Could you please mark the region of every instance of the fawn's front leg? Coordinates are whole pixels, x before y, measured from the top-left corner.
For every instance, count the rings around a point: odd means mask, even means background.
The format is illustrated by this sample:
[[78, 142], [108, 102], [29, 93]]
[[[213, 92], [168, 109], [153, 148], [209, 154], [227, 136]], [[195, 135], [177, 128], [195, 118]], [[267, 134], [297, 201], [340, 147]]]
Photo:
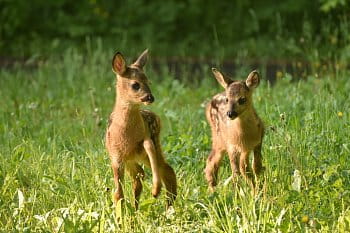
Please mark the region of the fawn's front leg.
[[224, 152], [225, 151], [212, 149], [212, 150], [208, 157], [205, 170], [205, 176], [207, 181], [209, 185], [209, 189], [212, 193], [214, 191], [217, 184], [218, 173], [219, 167], [223, 157]]
[[243, 151], [245, 152], [241, 152], [240, 159], [240, 172], [241, 174], [250, 185], [254, 188], [255, 188], [255, 185], [254, 178], [250, 169], [249, 164], [249, 157], [250, 151]]
[[156, 197], [159, 195], [161, 188], [161, 180], [159, 170], [159, 162], [158, 160], [155, 146], [152, 140], [153, 139], [148, 138], [144, 140], [143, 145], [144, 148], [147, 154], [149, 159], [152, 172], [152, 184], [153, 182], [152, 189], [152, 194], [155, 198]]
[[115, 203], [117, 206], [118, 201], [124, 198], [123, 193], [122, 184], [124, 176], [124, 163], [121, 161], [117, 159], [117, 155], [116, 157], [112, 156], [111, 159], [112, 166], [114, 177], [114, 181], [116, 189], [114, 196]]
[[235, 178], [240, 174], [239, 165], [240, 157], [240, 153], [236, 150], [234, 148], [230, 148], [228, 152], [228, 154], [230, 162], [232, 173], [232, 180], [235, 181]]

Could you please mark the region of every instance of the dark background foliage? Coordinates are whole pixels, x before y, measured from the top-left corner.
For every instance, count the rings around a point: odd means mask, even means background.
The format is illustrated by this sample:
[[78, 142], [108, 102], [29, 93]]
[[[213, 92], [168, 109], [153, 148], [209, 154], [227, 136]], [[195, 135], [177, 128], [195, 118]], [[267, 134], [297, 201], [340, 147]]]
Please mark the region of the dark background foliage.
[[237, 55], [238, 51], [245, 49], [253, 56], [261, 56], [257, 50], [268, 51], [270, 57], [284, 57], [299, 54], [299, 42], [304, 40], [305, 35], [312, 35], [315, 45], [322, 44], [333, 38], [334, 46], [343, 48], [350, 39], [343, 35], [339, 25], [350, 17], [350, 3], [345, 0], [320, 0], [316, 1], [300, 0], [288, 0], [284, 1], [266, 0], [260, 1], [248, 0], [226, 1], [198, 0], [165, 1], [159, 0], [148, 1], [144, 0], [121, 0], [117, 1], [99, 0], [82, 0], [78, 1], [62, 0], [49, 1], [45, 0], [33, 0], [29, 2], [21, 0], [0, 0], [0, 47], [1, 55], [30, 55], [34, 52], [44, 53], [56, 46], [58, 51], [63, 47], [82, 45], [87, 38], [93, 39], [100, 38], [111, 47], [118, 48], [132, 47], [136, 50], [151, 46], [153, 54], [165, 56], [208, 56], [214, 53], [224, 57], [231, 57]]

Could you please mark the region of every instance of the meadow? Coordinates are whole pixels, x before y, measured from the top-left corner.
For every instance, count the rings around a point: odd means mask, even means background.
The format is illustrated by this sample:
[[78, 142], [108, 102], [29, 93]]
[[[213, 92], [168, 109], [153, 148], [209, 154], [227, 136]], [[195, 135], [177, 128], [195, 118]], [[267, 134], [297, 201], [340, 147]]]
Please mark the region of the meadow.
[[[348, 71], [324, 72], [301, 79], [282, 72], [279, 78], [273, 86], [264, 79], [254, 94], [254, 106], [267, 127], [262, 151], [265, 170], [259, 180], [259, 190], [254, 197], [249, 187], [241, 178], [235, 186], [229, 180], [231, 172], [227, 157], [223, 162], [219, 175], [219, 183], [216, 193], [208, 193], [203, 171], [206, 159], [211, 147], [210, 130], [204, 114], [204, 105], [214, 94], [223, 91], [215, 80], [208, 67], [204, 67], [204, 76], [193, 78], [188, 73], [186, 78], [178, 80], [165, 68], [160, 72], [155, 72], [150, 65], [146, 69], [156, 101], [149, 108], [161, 116], [163, 127], [161, 141], [166, 158], [176, 171], [179, 188], [174, 210], [166, 212], [164, 193], [156, 200], [151, 195], [151, 172], [147, 170], [139, 211], [132, 209], [131, 180], [126, 176], [124, 189], [126, 198], [122, 224], [115, 223], [116, 211], [112, 201], [114, 186], [110, 162], [104, 146], [104, 134], [115, 97], [114, 78], [110, 65], [113, 52], [96, 49], [83, 52], [73, 49], [67, 49], [57, 56], [39, 62], [36, 67], [25, 68], [20, 65], [0, 70], [0, 232], [233, 232], [350, 232], [350, 108]], [[233, 77], [245, 79], [250, 70], [243, 66]], [[136, 55], [125, 52], [126, 58]]]

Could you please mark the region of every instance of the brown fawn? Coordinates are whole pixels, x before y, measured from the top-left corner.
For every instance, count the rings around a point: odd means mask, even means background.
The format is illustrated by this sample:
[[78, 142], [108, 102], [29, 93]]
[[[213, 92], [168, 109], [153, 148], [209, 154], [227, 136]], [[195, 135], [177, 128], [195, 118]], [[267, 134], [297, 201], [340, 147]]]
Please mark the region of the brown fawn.
[[252, 95], [255, 88], [259, 85], [260, 79], [258, 72], [254, 71], [250, 73], [245, 81], [234, 81], [229, 78], [213, 67], [212, 72], [219, 83], [225, 88], [225, 92], [220, 93], [214, 96], [206, 108], [206, 117], [211, 127], [212, 139], [212, 150], [208, 157], [205, 170], [205, 176], [210, 188], [212, 192], [217, 184], [218, 170], [225, 152], [228, 154], [232, 171], [233, 178], [240, 174], [254, 187], [254, 180], [249, 168], [249, 155], [252, 150], [254, 151], [253, 166], [253, 172], [257, 175], [262, 171], [261, 153], [262, 141], [264, 133], [264, 128], [263, 123], [257, 114], [253, 106]]
[[155, 100], [149, 87], [149, 82], [143, 70], [148, 57], [148, 50], [145, 50], [132, 65], [127, 66], [123, 56], [118, 51], [114, 56], [112, 62], [112, 68], [116, 76], [116, 90], [117, 94], [114, 109], [110, 116], [108, 128], [106, 134], [106, 145], [111, 161], [116, 189], [114, 197], [116, 203], [123, 198], [123, 194], [122, 183], [125, 169], [133, 180], [133, 192], [135, 200], [134, 205], [137, 210], [140, 196], [142, 189], [142, 180], [144, 176], [144, 171], [140, 164], [141, 162], [152, 169], [152, 193], [154, 197], [158, 197], [163, 183], [167, 191], [167, 207], [173, 204], [177, 194], [177, 186], [175, 173], [171, 166], [165, 160], [162, 151], [160, 141], [160, 131], [161, 127], [159, 117], [151, 111], [139, 109], [142, 104], [149, 105]]

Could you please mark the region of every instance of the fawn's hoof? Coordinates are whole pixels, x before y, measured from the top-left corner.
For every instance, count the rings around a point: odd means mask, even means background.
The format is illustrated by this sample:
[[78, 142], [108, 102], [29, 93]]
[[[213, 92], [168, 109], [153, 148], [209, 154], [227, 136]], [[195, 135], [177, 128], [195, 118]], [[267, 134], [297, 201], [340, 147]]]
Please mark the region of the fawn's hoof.
[[159, 196], [161, 190], [161, 186], [159, 185], [155, 186], [153, 186], [152, 189], [152, 194], [154, 198], [155, 196], [155, 198]]
[[216, 189], [216, 187], [212, 185], [209, 185], [208, 190], [210, 193], [214, 193]]
[[261, 165], [253, 167], [253, 172], [254, 170], [255, 175], [257, 175], [257, 176], [261, 174], [265, 171], [265, 167]]
[[121, 200], [123, 200], [124, 196], [122, 195], [124, 194], [117, 191], [116, 190], [113, 196], [115, 197], [113, 197], [116, 204], [117, 203]]

